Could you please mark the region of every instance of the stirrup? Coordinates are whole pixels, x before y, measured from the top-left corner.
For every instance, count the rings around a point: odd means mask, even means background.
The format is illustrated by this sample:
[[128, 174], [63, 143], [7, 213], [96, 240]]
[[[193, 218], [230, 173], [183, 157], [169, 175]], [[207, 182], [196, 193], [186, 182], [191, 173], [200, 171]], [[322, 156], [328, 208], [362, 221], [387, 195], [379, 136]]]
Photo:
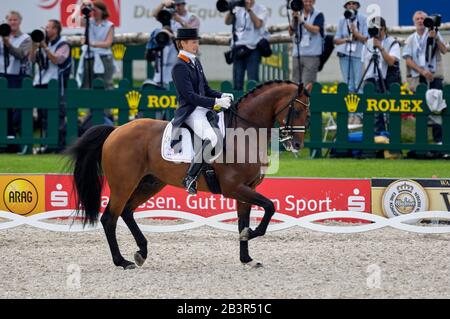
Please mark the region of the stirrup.
[[183, 181], [183, 184], [187, 192], [192, 195], [196, 195], [197, 193], [197, 180], [196, 178], [191, 176], [187, 176]]

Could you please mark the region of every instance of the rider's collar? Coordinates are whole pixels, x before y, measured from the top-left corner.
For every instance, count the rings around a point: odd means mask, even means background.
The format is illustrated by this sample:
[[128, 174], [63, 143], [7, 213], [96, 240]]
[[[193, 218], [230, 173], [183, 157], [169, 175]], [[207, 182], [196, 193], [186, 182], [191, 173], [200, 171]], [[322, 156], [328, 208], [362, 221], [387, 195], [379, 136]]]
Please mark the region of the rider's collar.
[[196, 56], [195, 55], [184, 50], [180, 50], [178, 56], [180, 58], [186, 62], [189, 60], [195, 65]]

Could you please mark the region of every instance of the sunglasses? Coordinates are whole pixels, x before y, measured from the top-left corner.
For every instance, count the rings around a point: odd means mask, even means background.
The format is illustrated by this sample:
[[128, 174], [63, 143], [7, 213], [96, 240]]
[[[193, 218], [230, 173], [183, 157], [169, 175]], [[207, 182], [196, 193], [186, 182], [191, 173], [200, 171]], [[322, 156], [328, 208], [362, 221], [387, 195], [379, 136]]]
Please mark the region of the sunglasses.
[[356, 2], [350, 2], [352, 1], [346, 3], [349, 5], [357, 5], [360, 3]]
[[187, 3], [176, 3], [175, 6], [179, 6], [184, 5]]

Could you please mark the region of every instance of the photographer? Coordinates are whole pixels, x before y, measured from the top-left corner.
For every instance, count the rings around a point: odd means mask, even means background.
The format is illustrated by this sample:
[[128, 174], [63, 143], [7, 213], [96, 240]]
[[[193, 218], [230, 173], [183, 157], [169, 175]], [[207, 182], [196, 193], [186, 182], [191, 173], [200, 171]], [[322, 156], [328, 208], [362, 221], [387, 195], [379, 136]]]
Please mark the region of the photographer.
[[[303, 0], [303, 11], [293, 11], [292, 16], [292, 23], [289, 29], [290, 36], [295, 35], [293, 41], [293, 81], [300, 82], [300, 81], [306, 85], [317, 81], [317, 74], [319, 70], [320, 62], [320, 57], [323, 52], [323, 41], [325, 33], [324, 27], [325, 23], [325, 19], [323, 13], [314, 9], [315, 0]], [[296, 41], [300, 41], [300, 45], [297, 45]], [[300, 53], [300, 67], [298, 59]], [[297, 35], [300, 35], [300, 39], [297, 39]]]
[[341, 71], [344, 81], [348, 86], [350, 93], [355, 93], [362, 76], [362, 68], [361, 55], [364, 44], [368, 39], [368, 33], [367, 18], [357, 11], [360, 7], [360, 3], [357, 1], [345, 1], [344, 7], [346, 10], [343, 17], [340, 19], [335, 37], [335, 43], [337, 46], [337, 54], [339, 58]]
[[[79, 60], [84, 62], [80, 63], [77, 72], [77, 79], [82, 88], [92, 88], [92, 81], [96, 78], [100, 78], [104, 81], [106, 89], [113, 89], [113, 77], [115, 70], [114, 60], [111, 48], [113, 43], [114, 33], [114, 24], [108, 20], [110, 15], [107, 7], [102, 0], [95, 0], [93, 1], [84, 1], [82, 8], [90, 11], [89, 26], [89, 42], [82, 46], [82, 55]], [[81, 26], [86, 27], [86, 15], [82, 20]], [[90, 54], [87, 53], [88, 49], [87, 45], [89, 45]]]
[[[401, 81], [400, 76], [399, 62], [401, 58], [400, 45], [395, 39], [387, 34], [387, 28], [385, 19], [381, 17], [374, 17], [369, 24], [369, 34], [371, 37], [367, 42], [362, 51], [362, 60], [366, 67], [364, 79], [365, 83], [374, 83], [377, 93], [387, 93], [390, 84]], [[385, 118], [383, 114], [376, 114], [375, 131], [377, 135], [386, 130]]]
[[[45, 29], [45, 36], [42, 31], [38, 30], [33, 31], [32, 36], [33, 43], [30, 55], [30, 62], [36, 63], [35, 74], [33, 83], [35, 88], [48, 88], [48, 83], [52, 80], [57, 80], [60, 88], [62, 86], [66, 87], [71, 69], [71, 47], [65, 38], [61, 37], [62, 26], [59, 20], [49, 20]], [[41, 128], [41, 132], [46, 136], [47, 126], [47, 110], [38, 109], [38, 122]], [[65, 130], [64, 120], [65, 116], [65, 111], [61, 106], [60, 111], [60, 133]], [[63, 135], [60, 135], [58, 142], [60, 146], [54, 151], [61, 151], [64, 145]], [[46, 147], [45, 152], [52, 151]], [[44, 39], [40, 39], [42, 36]]]
[[[189, 13], [186, 8], [186, 4], [185, 0], [165, 0], [154, 9], [152, 14], [156, 18], [163, 24], [162, 32], [168, 33], [170, 40], [168, 44], [166, 44], [162, 50], [163, 65], [161, 69], [159, 58], [155, 59], [155, 71], [153, 81], [149, 81], [154, 85], [168, 87], [172, 80], [172, 70], [177, 60], [178, 51], [173, 41], [176, 33], [179, 28], [194, 28], [199, 29], [200, 25], [200, 20], [194, 15]], [[161, 11], [168, 8], [173, 11], [170, 21], [162, 21], [159, 18]]]
[[[412, 18], [416, 29], [415, 33], [408, 37], [406, 41], [403, 53], [403, 57], [406, 61], [409, 72], [408, 77], [408, 83], [410, 83], [410, 88], [414, 91], [419, 83], [423, 83], [427, 85], [429, 89], [435, 89], [442, 90], [443, 86], [444, 76], [441, 61], [441, 54], [447, 54], [447, 49], [442, 37], [438, 30], [439, 25], [434, 25], [433, 17], [429, 17], [424, 11], [417, 11]], [[434, 142], [438, 143], [442, 142], [442, 118], [435, 116], [430, 116], [432, 132]], [[424, 24], [432, 22], [428, 29]]]
[[255, 0], [245, 0], [245, 7], [235, 6], [232, 11], [228, 12], [225, 17], [225, 24], [230, 25], [234, 24], [235, 33], [232, 38], [231, 46], [233, 51], [232, 55], [234, 90], [243, 90], [245, 74], [247, 70], [247, 80], [259, 81], [259, 67], [261, 60], [261, 53], [258, 48], [258, 44], [262, 39], [266, 37], [266, 24], [268, 15], [268, 11], [266, 7], [255, 3]]
[[[31, 47], [31, 39], [29, 35], [21, 32], [20, 28], [22, 21], [22, 17], [20, 13], [16, 11], [10, 11], [6, 17], [7, 23], [4, 25], [8, 30], [7, 34], [3, 34], [0, 38], [0, 76], [5, 77], [8, 83], [8, 88], [21, 88], [23, 79], [31, 75], [31, 66], [28, 58]], [[20, 110], [14, 109], [8, 109], [8, 126], [7, 130], [8, 136], [15, 136], [21, 124], [21, 114]], [[7, 148], [12, 152], [18, 151], [12, 147]]]
[[156, 18], [160, 12], [165, 8], [171, 8], [171, 9], [175, 8], [174, 12], [172, 16], [170, 28], [173, 33], [176, 33], [179, 28], [195, 28], [200, 29], [200, 22], [199, 18], [192, 14], [187, 11], [186, 6], [186, 0], [164, 0], [153, 10], [152, 15]]
[[[413, 90], [420, 83], [429, 84], [429, 89], [443, 89], [443, 74], [442, 70], [438, 70], [438, 58], [440, 58], [440, 54], [447, 54], [447, 49], [444, 40], [439, 32], [434, 28], [429, 29], [425, 27], [424, 22], [428, 15], [422, 11], [417, 11], [412, 18], [416, 29], [415, 33], [409, 36], [405, 43], [405, 46], [403, 52], [403, 57], [406, 61], [407, 66], [410, 70], [410, 80]], [[428, 47], [429, 39], [435, 39], [434, 46], [432, 47]], [[427, 55], [431, 49], [431, 61]]]

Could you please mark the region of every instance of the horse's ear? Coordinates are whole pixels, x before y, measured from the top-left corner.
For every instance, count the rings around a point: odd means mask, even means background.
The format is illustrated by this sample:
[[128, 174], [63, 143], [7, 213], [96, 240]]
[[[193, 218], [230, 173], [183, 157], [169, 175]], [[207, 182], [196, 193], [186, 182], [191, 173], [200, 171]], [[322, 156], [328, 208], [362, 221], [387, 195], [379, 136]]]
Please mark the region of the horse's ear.
[[302, 81], [300, 84], [299, 82], [298, 89], [298, 93], [299, 95], [303, 93], [304, 87], [304, 85]]
[[307, 88], [305, 89], [309, 92], [307, 93], [311, 93], [313, 86], [313, 84], [312, 83], [308, 83], [305, 88]]

